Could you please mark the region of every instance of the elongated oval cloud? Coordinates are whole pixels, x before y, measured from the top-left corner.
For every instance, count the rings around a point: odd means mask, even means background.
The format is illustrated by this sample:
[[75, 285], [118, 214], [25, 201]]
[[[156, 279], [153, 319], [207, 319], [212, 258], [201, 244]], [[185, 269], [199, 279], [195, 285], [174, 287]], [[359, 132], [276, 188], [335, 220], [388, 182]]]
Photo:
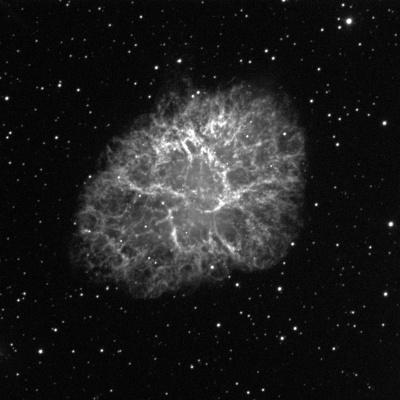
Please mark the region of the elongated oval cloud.
[[302, 202], [304, 187], [301, 165], [304, 159], [304, 138], [289, 106], [278, 102], [271, 94], [262, 93], [248, 85], [237, 85], [227, 90], [214, 93], [199, 93], [180, 98], [172, 94], [158, 104], [157, 111], [149, 115], [146, 122], [137, 125], [122, 138], [115, 139], [107, 154], [107, 164], [84, 188], [81, 205], [77, 215], [77, 237], [79, 244], [73, 258], [84, 264], [86, 269], [102, 280], [123, 283], [136, 298], [155, 297], [206, 281], [217, 281], [225, 279], [233, 269], [247, 270], [266, 269], [274, 265], [285, 255], [300, 226], [299, 212]]

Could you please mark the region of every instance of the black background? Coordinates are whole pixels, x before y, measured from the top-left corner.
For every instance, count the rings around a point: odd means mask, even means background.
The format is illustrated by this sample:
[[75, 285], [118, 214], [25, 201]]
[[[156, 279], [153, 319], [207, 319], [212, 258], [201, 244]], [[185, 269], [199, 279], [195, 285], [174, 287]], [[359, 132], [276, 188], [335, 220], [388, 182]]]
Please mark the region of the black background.
[[[399, 8], [396, 1], [147, 1], [1, 1], [0, 50], [0, 205], [0, 364], [3, 399], [311, 399], [396, 399], [400, 390], [399, 255], [399, 70], [400, 25]], [[87, 176], [96, 172], [96, 160], [109, 139], [124, 132], [139, 114], [149, 112], [172, 78], [190, 76], [196, 88], [211, 89], [244, 79], [287, 94], [294, 103], [306, 132], [308, 165], [306, 199], [306, 226], [285, 261], [268, 272], [245, 275], [236, 274], [221, 288], [204, 287], [187, 296], [167, 296], [151, 301], [134, 300], [114, 287], [98, 287], [73, 271], [67, 255], [78, 197]]]

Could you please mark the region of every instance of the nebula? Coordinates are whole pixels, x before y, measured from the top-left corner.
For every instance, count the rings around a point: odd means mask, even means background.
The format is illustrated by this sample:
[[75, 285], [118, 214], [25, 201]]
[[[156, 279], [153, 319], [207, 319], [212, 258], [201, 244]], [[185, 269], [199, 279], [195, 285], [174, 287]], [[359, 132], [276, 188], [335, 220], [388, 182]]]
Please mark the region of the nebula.
[[212, 92], [196, 91], [181, 96], [171, 92], [160, 100], [152, 113], [138, 119], [124, 136], [113, 139], [104, 153], [107, 162], [85, 184], [81, 194], [75, 223], [76, 227], [73, 259], [97, 280], [124, 285], [135, 298], [154, 298], [205, 282], [219, 282], [227, 278], [234, 269], [249, 271], [267, 269], [275, 265], [285, 256], [301, 225], [300, 213], [304, 195], [304, 134], [288, 101], [246, 84], [238, 84], [227, 89]]

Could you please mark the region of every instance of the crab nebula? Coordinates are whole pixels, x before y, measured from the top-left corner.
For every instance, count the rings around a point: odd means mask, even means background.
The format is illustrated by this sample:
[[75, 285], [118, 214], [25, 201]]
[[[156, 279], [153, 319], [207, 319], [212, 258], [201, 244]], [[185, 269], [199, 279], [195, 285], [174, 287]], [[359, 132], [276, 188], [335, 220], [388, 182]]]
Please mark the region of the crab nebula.
[[227, 278], [233, 270], [251, 271], [267, 269], [277, 264], [287, 253], [301, 226], [301, 212], [304, 194], [304, 135], [290, 102], [247, 84], [239, 84], [226, 89], [212, 92], [193, 91], [183, 95], [171, 92], [164, 96], [147, 116], [139, 118], [127, 133], [111, 141], [103, 155], [107, 161], [85, 184], [81, 192], [75, 223], [73, 260], [97, 280], [125, 286], [135, 298], [154, 298], [207, 282], [219, 282]]

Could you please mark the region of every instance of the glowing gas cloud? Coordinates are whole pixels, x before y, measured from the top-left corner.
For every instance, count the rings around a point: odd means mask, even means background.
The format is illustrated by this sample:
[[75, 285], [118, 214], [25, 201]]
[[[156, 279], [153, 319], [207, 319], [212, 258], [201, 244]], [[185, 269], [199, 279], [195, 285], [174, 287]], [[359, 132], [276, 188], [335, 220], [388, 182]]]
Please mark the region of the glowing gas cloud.
[[138, 121], [124, 136], [113, 140], [106, 152], [107, 164], [87, 181], [82, 191], [76, 218], [75, 244], [72, 259], [97, 279], [123, 284], [136, 298], [155, 298], [166, 292], [172, 292], [204, 282], [225, 280], [233, 269], [248, 271], [270, 268], [285, 256], [301, 225], [300, 213], [304, 189], [302, 166], [304, 159], [304, 136], [289, 102], [246, 84], [239, 84], [224, 90], [210, 92], [194, 91], [183, 96], [171, 92], [160, 101], [153, 112]]

